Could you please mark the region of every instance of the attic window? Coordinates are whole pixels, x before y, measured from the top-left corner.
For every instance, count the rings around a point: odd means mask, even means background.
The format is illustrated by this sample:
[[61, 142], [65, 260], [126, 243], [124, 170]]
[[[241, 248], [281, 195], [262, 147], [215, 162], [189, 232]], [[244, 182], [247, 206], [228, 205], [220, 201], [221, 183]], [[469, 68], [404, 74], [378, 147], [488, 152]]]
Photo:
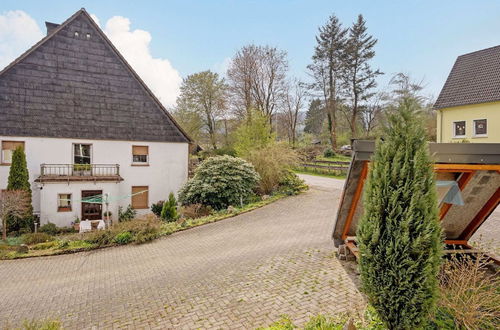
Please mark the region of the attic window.
[[90, 39], [91, 35], [90, 33], [87, 33], [86, 36], [87, 39]]
[[79, 32], [77, 31], [75, 31], [74, 35], [75, 37], [79, 37]]

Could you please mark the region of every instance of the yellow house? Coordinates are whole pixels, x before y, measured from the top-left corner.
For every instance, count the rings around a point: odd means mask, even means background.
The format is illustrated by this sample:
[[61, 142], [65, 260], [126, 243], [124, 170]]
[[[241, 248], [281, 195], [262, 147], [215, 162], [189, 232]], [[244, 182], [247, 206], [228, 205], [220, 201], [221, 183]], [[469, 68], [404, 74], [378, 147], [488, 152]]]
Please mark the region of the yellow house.
[[460, 142], [465, 141], [473, 143], [500, 143], [500, 45], [459, 56], [454, 65], [434, 106], [437, 111], [437, 142]]

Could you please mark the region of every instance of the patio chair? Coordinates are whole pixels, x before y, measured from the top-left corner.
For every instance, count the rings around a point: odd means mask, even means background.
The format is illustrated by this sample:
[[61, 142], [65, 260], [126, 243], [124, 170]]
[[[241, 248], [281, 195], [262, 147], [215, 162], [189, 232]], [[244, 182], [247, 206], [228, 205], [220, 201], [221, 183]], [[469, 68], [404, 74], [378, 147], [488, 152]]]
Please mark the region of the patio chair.
[[80, 222], [80, 226], [79, 233], [90, 232], [92, 229], [91, 221], [87, 220], [84, 220]]

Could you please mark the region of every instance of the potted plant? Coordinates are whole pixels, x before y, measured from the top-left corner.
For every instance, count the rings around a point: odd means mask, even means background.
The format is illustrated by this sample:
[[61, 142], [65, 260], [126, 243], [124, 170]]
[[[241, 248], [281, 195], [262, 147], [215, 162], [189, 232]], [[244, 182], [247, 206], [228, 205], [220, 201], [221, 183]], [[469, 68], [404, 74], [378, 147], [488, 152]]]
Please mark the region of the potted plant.
[[75, 230], [78, 231], [79, 231], [80, 227], [80, 219], [77, 217], [72, 224]]
[[74, 163], [73, 168], [74, 175], [79, 176], [87, 176], [91, 175], [91, 164], [75, 164]]

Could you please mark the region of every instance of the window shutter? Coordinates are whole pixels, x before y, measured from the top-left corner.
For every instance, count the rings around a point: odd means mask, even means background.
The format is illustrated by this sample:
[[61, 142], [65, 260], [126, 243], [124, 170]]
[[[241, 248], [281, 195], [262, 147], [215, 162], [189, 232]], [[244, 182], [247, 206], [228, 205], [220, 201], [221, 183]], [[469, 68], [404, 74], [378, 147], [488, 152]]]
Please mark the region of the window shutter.
[[20, 147], [24, 148], [24, 142], [22, 141], [2, 141], [2, 150], [14, 150], [18, 148], [16, 147], [22, 146]]
[[147, 209], [149, 208], [148, 195], [148, 186], [133, 186], [132, 189], [132, 202], [131, 204], [132, 208], [137, 209]]
[[133, 146], [133, 155], [148, 155], [148, 146]]

